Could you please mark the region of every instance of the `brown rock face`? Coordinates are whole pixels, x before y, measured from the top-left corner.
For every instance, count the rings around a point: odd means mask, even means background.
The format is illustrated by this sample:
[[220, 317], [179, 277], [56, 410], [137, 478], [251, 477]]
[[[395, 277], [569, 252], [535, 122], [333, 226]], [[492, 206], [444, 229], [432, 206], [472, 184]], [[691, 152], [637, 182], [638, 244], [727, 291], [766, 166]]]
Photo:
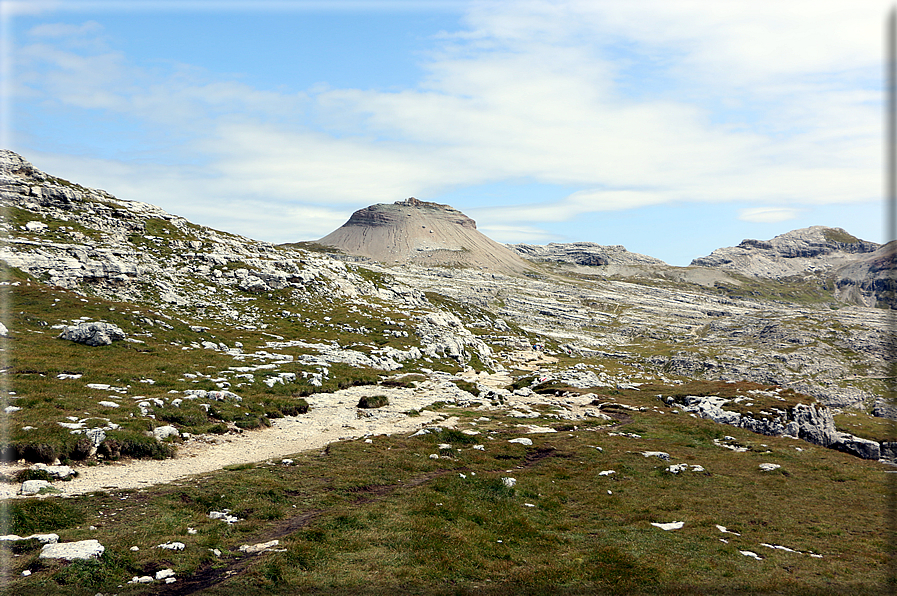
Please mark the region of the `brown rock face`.
[[356, 211], [344, 225], [317, 242], [321, 244], [338, 248], [351, 255], [368, 257], [387, 264], [408, 263], [423, 266], [471, 267], [506, 273], [524, 272], [530, 265], [506, 247], [488, 238], [477, 230], [475, 221], [450, 206], [410, 198], [393, 204], [378, 204]]

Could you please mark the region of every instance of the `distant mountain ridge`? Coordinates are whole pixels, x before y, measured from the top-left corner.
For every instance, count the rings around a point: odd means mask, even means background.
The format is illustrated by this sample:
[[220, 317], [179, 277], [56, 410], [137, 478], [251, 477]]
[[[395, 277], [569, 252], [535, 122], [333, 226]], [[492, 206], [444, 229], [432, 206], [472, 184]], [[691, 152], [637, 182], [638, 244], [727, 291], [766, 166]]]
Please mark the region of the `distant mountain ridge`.
[[572, 243], [550, 243], [546, 245], [515, 244], [508, 246], [516, 251], [520, 255], [531, 260], [574, 264], [582, 266], [600, 266], [615, 265], [619, 266], [650, 265], [666, 266], [663, 261], [653, 257], [631, 252], [619, 245], [607, 246], [589, 242], [574, 242]]
[[737, 246], [716, 249], [710, 255], [692, 260], [691, 266], [716, 267], [754, 276], [776, 279], [828, 270], [834, 270], [857, 259], [858, 255], [873, 252], [880, 248], [879, 244], [854, 237], [843, 229], [823, 226], [813, 226], [790, 231], [766, 241], [746, 239]]

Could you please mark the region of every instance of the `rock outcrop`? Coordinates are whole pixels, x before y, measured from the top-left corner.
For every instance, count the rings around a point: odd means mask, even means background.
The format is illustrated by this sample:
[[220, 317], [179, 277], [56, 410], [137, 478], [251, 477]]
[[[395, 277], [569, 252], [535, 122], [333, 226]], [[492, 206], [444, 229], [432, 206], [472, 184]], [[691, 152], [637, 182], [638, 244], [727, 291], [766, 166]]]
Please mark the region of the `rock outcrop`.
[[[695, 396], [685, 396], [678, 407], [683, 411], [695, 413], [704, 418], [710, 419], [716, 422], [746, 429], [756, 433], [772, 436], [791, 436], [811, 443], [845, 452], [866, 459], [879, 460], [883, 453], [890, 455], [889, 444], [883, 444], [836, 430], [831, 410], [823, 407], [818, 408], [812, 405], [798, 404], [789, 410], [774, 409], [773, 415], [757, 416], [742, 414], [723, 408], [730, 400], [714, 396], [701, 397]], [[669, 397], [666, 403], [671, 404], [676, 403]]]
[[86, 322], [73, 326], [66, 326], [58, 338], [67, 340], [92, 346], [110, 345], [113, 341], [126, 339], [126, 335], [120, 328], [115, 325], [104, 322]]
[[450, 206], [417, 200], [413, 197], [393, 204], [378, 204], [356, 211], [343, 226], [317, 241], [321, 245], [335, 247], [348, 254], [370, 258], [385, 264], [410, 264], [425, 266], [469, 267], [504, 273], [519, 273], [528, 270], [528, 264], [506, 247], [490, 239], [478, 231], [473, 220]]

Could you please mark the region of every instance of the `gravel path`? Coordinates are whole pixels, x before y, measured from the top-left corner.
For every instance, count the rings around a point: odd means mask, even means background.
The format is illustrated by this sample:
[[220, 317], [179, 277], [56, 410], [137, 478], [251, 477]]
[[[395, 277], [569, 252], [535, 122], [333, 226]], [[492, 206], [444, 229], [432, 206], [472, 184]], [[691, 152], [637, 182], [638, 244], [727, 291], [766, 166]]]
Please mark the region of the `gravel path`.
[[[418, 416], [409, 416], [403, 413], [413, 409], [420, 410], [437, 400], [446, 399], [457, 388], [439, 383], [426, 383], [417, 389], [399, 388], [378, 388], [378, 392], [388, 397], [390, 405], [374, 410], [358, 410], [356, 405], [361, 396], [370, 394], [370, 387], [356, 387], [329, 394], [315, 394], [306, 399], [312, 407], [307, 415], [275, 419], [271, 428], [234, 435], [194, 437], [180, 445], [177, 458], [165, 460], [131, 460], [95, 466], [77, 466], [79, 476], [71, 481], [53, 483], [62, 492], [62, 496], [72, 496], [103, 490], [118, 490], [139, 488], [170, 482], [196, 474], [207, 473], [229, 465], [254, 462], [283, 457], [303, 451], [322, 448], [331, 442], [368, 436], [413, 432], [425, 425], [437, 422], [444, 426], [452, 426], [455, 419], [447, 420], [433, 412], [424, 411]], [[0, 484], [0, 498], [16, 498], [19, 484]], [[11, 475], [23, 467], [15, 464], [0, 466], [0, 472]]]

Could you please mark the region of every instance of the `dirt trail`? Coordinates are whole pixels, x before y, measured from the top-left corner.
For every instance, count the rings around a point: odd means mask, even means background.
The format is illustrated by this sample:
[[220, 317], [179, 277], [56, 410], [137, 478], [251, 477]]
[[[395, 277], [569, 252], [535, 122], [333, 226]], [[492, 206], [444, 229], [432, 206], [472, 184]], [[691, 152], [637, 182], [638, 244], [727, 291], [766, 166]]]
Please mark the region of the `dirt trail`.
[[[368, 436], [413, 432], [425, 425], [437, 422], [445, 426], [453, 425], [454, 419], [445, 420], [433, 412], [423, 411], [420, 416], [410, 417], [402, 413], [414, 409], [421, 410], [431, 403], [445, 397], [444, 391], [400, 388], [383, 388], [377, 391], [387, 395], [390, 405], [376, 410], [360, 411], [355, 407], [359, 398], [367, 392], [364, 387], [345, 389], [332, 394], [316, 394], [307, 399], [312, 407], [307, 415], [273, 420], [271, 428], [255, 431], [246, 431], [238, 435], [204, 436], [186, 441], [179, 446], [177, 458], [163, 460], [131, 460], [94, 466], [77, 466], [78, 478], [64, 482], [54, 482], [53, 487], [62, 491], [62, 496], [72, 496], [103, 490], [118, 490], [139, 488], [170, 482], [196, 474], [207, 473], [229, 465], [255, 462], [284, 457], [303, 451], [322, 448], [331, 442]], [[20, 484], [2, 484], [0, 488], [0, 498], [16, 498]], [[0, 466], [0, 472], [11, 475], [24, 466], [12, 464]]]

